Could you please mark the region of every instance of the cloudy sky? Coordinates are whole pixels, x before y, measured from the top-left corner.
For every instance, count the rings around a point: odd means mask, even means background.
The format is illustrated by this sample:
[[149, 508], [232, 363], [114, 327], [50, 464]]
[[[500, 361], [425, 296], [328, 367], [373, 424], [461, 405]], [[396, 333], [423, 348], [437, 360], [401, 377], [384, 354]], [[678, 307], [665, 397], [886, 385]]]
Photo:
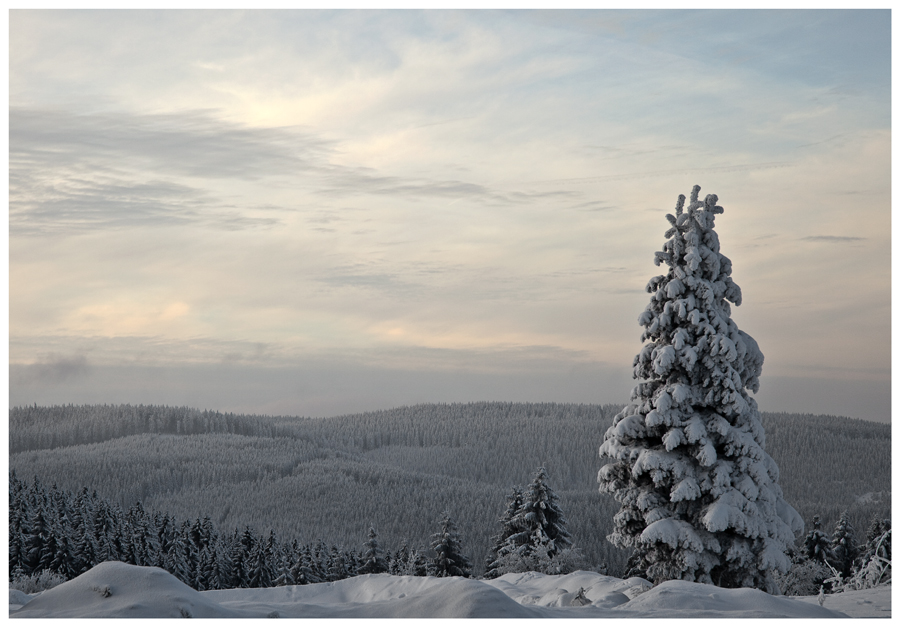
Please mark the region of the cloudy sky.
[[644, 290], [677, 196], [698, 184], [726, 209], [716, 227], [745, 299], [733, 320], [757, 340], [766, 357], [758, 400], [763, 410], [838, 414], [883, 421], [890, 419], [890, 42], [889, 11], [272, 12], [14, 11], [10, 12], [9, 348], [11, 404], [86, 402], [164, 403], [234, 411], [324, 416], [414, 403], [488, 400], [626, 402], [631, 389], [631, 361], [640, 348], [638, 316], [649, 300]]

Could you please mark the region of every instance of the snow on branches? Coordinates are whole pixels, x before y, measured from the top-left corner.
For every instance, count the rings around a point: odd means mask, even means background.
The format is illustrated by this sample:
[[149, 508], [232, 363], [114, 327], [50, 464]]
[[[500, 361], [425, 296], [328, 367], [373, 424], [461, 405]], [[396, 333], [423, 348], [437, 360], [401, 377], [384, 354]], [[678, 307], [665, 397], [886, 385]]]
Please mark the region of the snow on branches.
[[652, 298], [637, 322], [644, 328], [641, 339], [645, 344], [633, 361], [636, 384], [629, 403], [614, 419], [599, 454], [612, 459], [597, 474], [601, 492], [612, 493], [621, 506], [608, 540], [617, 546], [633, 548], [642, 567], [653, 580], [680, 579], [729, 587], [756, 587], [770, 592], [778, 590], [773, 575], [790, 567], [785, 550], [803, 530], [803, 519], [783, 500], [777, 465], [765, 451], [765, 437], [756, 402], [747, 391], [758, 392], [763, 356], [756, 342], [731, 320], [731, 304], [741, 305], [741, 288], [731, 279], [732, 262], [719, 251], [719, 240], [714, 228], [715, 216], [724, 212], [713, 193], [699, 201], [700, 186], [694, 186], [688, 207], [680, 194], [674, 214], [665, 216], [670, 224], [662, 251], [656, 252], [655, 263], [668, 265], [667, 273], [650, 279], [646, 289]]
[[569, 573], [583, 565], [584, 559], [579, 550], [573, 546], [572, 538], [566, 527], [567, 523], [555, 493], [550, 486], [546, 469], [542, 466], [538, 469], [530, 486], [524, 491], [516, 487], [507, 498], [507, 510], [501, 518], [501, 533], [494, 538], [495, 544], [488, 556], [486, 578], [494, 578], [506, 573], [533, 571], [549, 574]]

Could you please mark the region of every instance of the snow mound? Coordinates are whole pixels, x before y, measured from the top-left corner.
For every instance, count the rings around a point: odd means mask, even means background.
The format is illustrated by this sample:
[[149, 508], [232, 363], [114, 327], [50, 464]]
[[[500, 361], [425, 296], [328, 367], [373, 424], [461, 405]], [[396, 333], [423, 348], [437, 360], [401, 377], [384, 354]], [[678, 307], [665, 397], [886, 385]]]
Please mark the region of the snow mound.
[[566, 575], [547, 575], [535, 572], [517, 573], [510, 573], [484, 583], [495, 587], [522, 605], [535, 605], [547, 607], [576, 607], [581, 604], [573, 603], [575, 595], [581, 590], [591, 606], [606, 609], [623, 605], [643, 591], [650, 588], [652, 584], [644, 579], [635, 577], [624, 580], [587, 571], [577, 571]]
[[140, 567], [117, 562], [103, 562], [76, 578], [35, 596], [20, 609], [10, 612], [11, 617], [109, 617], [132, 618], [197, 617], [212, 618], [237, 617], [243, 614], [222, 607], [211, 601], [164, 570], [153, 567]]
[[664, 582], [630, 601], [617, 609], [633, 612], [649, 617], [715, 617], [782, 618], [822, 618], [847, 617], [843, 614], [821, 606], [802, 602], [789, 597], [773, 596], [759, 590], [747, 588], [727, 589], [699, 583], [674, 580]]
[[9, 606], [11, 611], [20, 607], [28, 603], [37, 594], [28, 594], [16, 589], [9, 589]]
[[504, 617], [519, 618], [536, 617], [535, 612], [521, 605], [506, 595], [481, 581], [457, 577], [438, 578], [375, 574], [358, 576], [334, 582], [251, 590], [239, 589], [203, 592], [205, 597], [223, 606], [243, 610], [263, 617], [274, 611], [280, 617], [334, 618], [495, 618]]
[[451, 576], [447, 578], [396, 576], [383, 574], [358, 576], [336, 582], [260, 589], [241, 589], [197, 592], [160, 568], [131, 566], [120, 562], [105, 562], [69, 582], [33, 596], [10, 590], [10, 617], [106, 617], [129, 618], [201, 617], [210, 618], [238, 617], [331, 618], [671, 618], [803, 617], [890, 616], [890, 587], [850, 594], [827, 595], [824, 608], [813, 598], [774, 597], [756, 589], [723, 589], [709, 585], [671, 580], [651, 589], [647, 581], [637, 577], [624, 580], [585, 571], [553, 576], [532, 572], [505, 575], [489, 582]]

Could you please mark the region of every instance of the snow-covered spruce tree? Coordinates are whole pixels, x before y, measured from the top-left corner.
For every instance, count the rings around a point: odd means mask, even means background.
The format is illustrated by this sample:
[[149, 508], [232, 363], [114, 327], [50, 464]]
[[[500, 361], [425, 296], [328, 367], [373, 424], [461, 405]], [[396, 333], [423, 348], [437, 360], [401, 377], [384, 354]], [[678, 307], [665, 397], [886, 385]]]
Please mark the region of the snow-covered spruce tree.
[[821, 529], [821, 525], [818, 514], [813, 517], [813, 527], [806, 536], [804, 543], [805, 553], [808, 559], [812, 559], [824, 563], [828, 563], [834, 565], [835, 559], [831, 546], [831, 541], [827, 534]]
[[412, 576], [423, 577], [428, 576], [428, 570], [429, 566], [424, 547], [421, 547], [410, 552], [406, 574]]
[[506, 544], [509, 537], [518, 531], [513, 523], [515, 516], [522, 504], [523, 498], [522, 489], [518, 486], [514, 486], [510, 494], [506, 496], [507, 506], [499, 521], [501, 529], [499, 534], [491, 538], [494, 542], [486, 558], [486, 570], [483, 579], [493, 579], [503, 574], [499, 568], [499, 562], [500, 552]]
[[834, 561], [832, 565], [839, 571], [842, 577], [849, 577], [852, 572], [854, 562], [858, 556], [859, 551], [856, 539], [855, 530], [850, 522], [848, 512], [845, 510], [841, 515], [832, 534], [831, 545]]
[[548, 483], [548, 475], [545, 467], [540, 467], [530, 485], [523, 493], [522, 504], [514, 517], [513, 526], [519, 528], [519, 532], [510, 536], [510, 540], [517, 545], [528, 544], [536, 546], [540, 541], [547, 545], [549, 557], [553, 557], [556, 553], [572, 546], [571, 536], [566, 528], [567, 522], [558, 504], [558, 498]]
[[858, 547], [859, 555], [854, 564], [855, 573], [853, 577], [855, 589], [874, 587], [889, 580], [891, 576], [891, 519], [881, 519], [876, 516], [871, 522], [866, 533], [867, 543]]
[[408, 546], [408, 542], [405, 538], [401, 541], [401, 545], [388, 562], [388, 573], [394, 575], [405, 575], [407, 570], [410, 557], [410, 551]]
[[505, 525], [506, 539], [496, 550], [496, 558], [490, 566], [488, 573], [497, 576], [507, 573], [533, 571], [551, 574], [570, 572], [583, 562], [581, 554], [572, 548], [571, 536], [566, 528], [567, 522], [558, 504], [556, 495], [550, 486], [545, 468], [540, 467], [529, 487], [521, 493], [519, 505]]
[[747, 390], [757, 392], [763, 357], [755, 341], [730, 319], [730, 304], [741, 305], [741, 291], [731, 278], [731, 261], [721, 253], [713, 219], [723, 211], [715, 194], [699, 200], [699, 186], [694, 187], [686, 210], [683, 195], [679, 196], [662, 251], [656, 253], [655, 263], [668, 265], [668, 273], [652, 278], [646, 288], [652, 300], [639, 319], [645, 344], [634, 360], [634, 377], [638, 380], [628, 405], [615, 417], [600, 450], [601, 457], [613, 458], [597, 474], [601, 492], [613, 493], [621, 507], [614, 519], [614, 531], [607, 537], [616, 547], [635, 549], [652, 580], [682, 579], [728, 587], [754, 587], [775, 593], [774, 571], [786, 572], [790, 565], [784, 550], [804, 528], [801, 517], [782, 497], [777, 466], [764, 449], [765, 437], [756, 403]]
[[[856, 561], [855, 567], [858, 569], [863, 567], [865, 563], [876, 553], [875, 548], [884, 534], [891, 529], [891, 524], [890, 519], [881, 519], [876, 515], [871, 521], [866, 532], [866, 543], [858, 547], [859, 556]], [[890, 558], [890, 545], [888, 542], [888, 558]]]
[[381, 554], [377, 540], [377, 533], [372, 525], [368, 532], [368, 540], [364, 543], [365, 551], [363, 558], [363, 562], [358, 571], [359, 574], [373, 574], [382, 573], [387, 570], [387, 565], [384, 558]]
[[435, 555], [430, 565], [428, 574], [438, 577], [449, 577], [454, 576], [471, 577], [471, 565], [467, 557], [462, 554], [460, 541], [456, 526], [449, 514], [444, 512], [441, 518], [439, 531], [432, 536], [432, 549]]

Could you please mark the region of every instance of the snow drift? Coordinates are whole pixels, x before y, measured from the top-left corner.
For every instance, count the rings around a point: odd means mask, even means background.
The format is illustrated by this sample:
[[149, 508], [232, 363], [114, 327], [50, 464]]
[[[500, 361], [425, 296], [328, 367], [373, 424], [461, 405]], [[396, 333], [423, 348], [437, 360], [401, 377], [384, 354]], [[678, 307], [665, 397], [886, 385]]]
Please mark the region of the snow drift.
[[[584, 571], [554, 576], [531, 572], [505, 575], [494, 580], [376, 575], [365, 575], [329, 583], [259, 589], [241, 589], [197, 592], [160, 568], [132, 566], [119, 562], [105, 562], [76, 578], [36, 596], [10, 591], [10, 617], [202, 617], [413, 618], [572, 618], [696, 617], [719, 618], [756, 617], [847, 617], [844, 613], [803, 600], [772, 596], [754, 589], [722, 589], [709, 585], [671, 580], [653, 588], [644, 579], [634, 578], [624, 580]], [[876, 602], [864, 601], [872, 608], [890, 613], [890, 588]]]
[[201, 617], [208, 618], [237, 617], [241, 615], [210, 600], [202, 594], [183, 583], [165, 570], [153, 567], [140, 567], [117, 562], [103, 562], [76, 578], [35, 596], [18, 611], [11, 611], [9, 616], [34, 617], [96, 617], [100, 618]]

